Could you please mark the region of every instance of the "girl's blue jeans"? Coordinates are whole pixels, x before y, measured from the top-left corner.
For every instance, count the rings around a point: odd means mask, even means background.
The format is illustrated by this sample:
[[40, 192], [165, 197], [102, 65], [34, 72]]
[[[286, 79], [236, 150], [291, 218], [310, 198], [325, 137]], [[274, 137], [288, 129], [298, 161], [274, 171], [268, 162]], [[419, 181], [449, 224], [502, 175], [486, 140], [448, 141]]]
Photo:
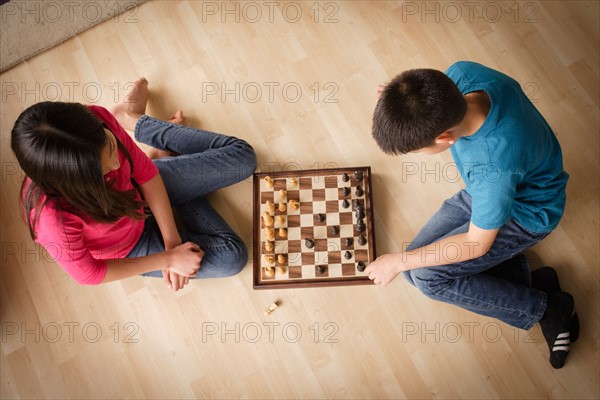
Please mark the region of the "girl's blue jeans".
[[[524, 256], [519, 254], [543, 239], [548, 233], [531, 233], [511, 218], [499, 231], [496, 239], [488, 253], [481, 257], [474, 259], [442, 266], [418, 268], [404, 272], [405, 278], [430, 298], [455, 305], [478, 314], [498, 319], [510, 325], [523, 329], [530, 329], [544, 314], [547, 299], [545, 293], [531, 287], [531, 272]], [[467, 232], [471, 217], [471, 197], [462, 190], [445, 202], [421, 230], [407, 249], [415, 249], [435, 242], [446, 237]]]
[[[246, 265], [248, 256], [245, 244], [214, 209], [206, 198], [208, 194], [216, 190], [236, 183], [249, 177], [256, 169], [256, 156], [251, 146], [245, 141], [232, 137], [158, 120], [145, 115], [137, 121], [134, 132], [136, 140], [158, 149], [176, 152], [178, 156], [162, 158], [154, 161], [164, 182], [171, 204], [186, 227], [179, 232], [184, 243], [189, 241], [198, 245], [205, 253], [196, 276], [198, 278], [212, 278], [230, 276], [239, 273]], [[150, 216], [146, 219], [143, 234], [127, 257], [130, 258], [144, 256], [164, 251], [164, 245], [160, 230], [154, 217]], [[145, 276], [162, 277], [161, 269], [143, 274]]]

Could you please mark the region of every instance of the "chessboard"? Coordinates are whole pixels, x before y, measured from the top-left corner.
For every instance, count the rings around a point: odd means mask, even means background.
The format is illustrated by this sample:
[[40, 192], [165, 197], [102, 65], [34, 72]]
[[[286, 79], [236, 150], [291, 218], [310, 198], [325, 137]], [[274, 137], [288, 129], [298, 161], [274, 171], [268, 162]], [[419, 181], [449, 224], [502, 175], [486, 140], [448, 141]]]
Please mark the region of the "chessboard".
[[253, 177], [254, 188], [253, 233], [254, 242], [253, 261], [254, 289], [337, 286], [373, 283], [364, 272], [366, 266], [376, 258], [371, 177], [371, 167], [347, 168], [308, 170], [297, 170], [285, 172], [255, 173]]

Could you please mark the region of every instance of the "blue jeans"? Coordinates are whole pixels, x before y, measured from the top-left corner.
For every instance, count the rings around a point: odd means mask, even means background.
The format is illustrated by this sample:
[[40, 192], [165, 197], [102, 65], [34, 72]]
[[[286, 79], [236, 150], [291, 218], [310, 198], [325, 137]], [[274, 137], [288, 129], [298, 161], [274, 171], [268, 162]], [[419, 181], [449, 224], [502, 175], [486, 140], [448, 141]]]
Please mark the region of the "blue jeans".
[[[234, 184], [250, 176], [256, 168], [256, 156], [251, 146], [243, 140], [232, 137], [157, 120], [145, 115], [140, 118], [135, 127], [135, 139], [158, 149], [176, 152], [181, 155], [154, 160], [163, 180], [172, 206], [186, 227], [179, 232], [184, 243], [189, 241], [198, 245], [205, 253], [196, 277], [201, 278], [212, 278], [230, 276], [239, 273], [245, 266], [248, 258], [246, 245], [213, 208], [206, 198], [208, 194], [220, 188]], [[151, 216], [146, 219], [143, 232], [135, 246], [126, 257], [130, 258], [144, 256], [164, 251], [164, 245], [161, 233], [155, 218]], [[159, 269], [141, 275], [148, 276], [161, 277], [163, 272]]]
[[[531, 272], [525, 258], [519, 254], [544, 238], [549, 233], [533, 233], [528, 231], [512, 219], [499, 230], [496, 240], [486, 255], [475, 259], [442, 266], [419, 268], [404, 272], [405, 278], [430, 298], [455, 305], [478, 314], [498, 319], [510, 325], [523, 329], [530, 329], [544, 314], [547, 299], [545, 293], [531, 287]], [[411, 250], [427, 245], [449, 236], [467, 232], [471, 217], [471, 197], [463, 190], [446, 200], [441, 207], [419, 232], [407, 250]]]

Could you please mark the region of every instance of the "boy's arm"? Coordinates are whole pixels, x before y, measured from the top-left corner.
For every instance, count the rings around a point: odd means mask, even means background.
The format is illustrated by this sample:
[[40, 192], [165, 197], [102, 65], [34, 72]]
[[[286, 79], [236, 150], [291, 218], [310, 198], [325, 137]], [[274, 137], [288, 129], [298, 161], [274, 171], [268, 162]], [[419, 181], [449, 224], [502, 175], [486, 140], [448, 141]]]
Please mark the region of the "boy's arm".
[[485, 255], [493, 244], [499, 229], [487, 230], [479, 228], [471, 222], [468, 232], [451, 236], [417, 249], [400, 253], [383, 255], [370, 264], [365, 270], [374, 283], [384, 286], [390, 282], [401, 272], [418, 268], [445, 265], [474, 259]]

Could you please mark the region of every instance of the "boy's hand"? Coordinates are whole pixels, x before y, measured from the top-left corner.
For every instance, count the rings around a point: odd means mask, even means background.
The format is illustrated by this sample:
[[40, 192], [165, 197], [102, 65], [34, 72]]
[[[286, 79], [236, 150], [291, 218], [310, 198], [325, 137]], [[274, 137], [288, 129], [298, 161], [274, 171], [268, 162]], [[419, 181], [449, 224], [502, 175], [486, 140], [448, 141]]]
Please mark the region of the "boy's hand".
[[399, 254], [387, 254], [377, 258], [374, 262], [370, 263], [365, 270], [369, 278], [376, 284], [380, 284], [385, 287], [389, 283], [402, 271], [401, 266], [401, 259]]
[[168, 288], [176, 292], [182, 288], [189, 283], [189, 278], [178, 274], [172, 270], [164, 269], [163, 268], [162, 272], [164, 280]]
[[378, 101], [380, 97], [384, 90], [387, 85], [385, 84], [379, 84], [377, 88], [376, 98]]

